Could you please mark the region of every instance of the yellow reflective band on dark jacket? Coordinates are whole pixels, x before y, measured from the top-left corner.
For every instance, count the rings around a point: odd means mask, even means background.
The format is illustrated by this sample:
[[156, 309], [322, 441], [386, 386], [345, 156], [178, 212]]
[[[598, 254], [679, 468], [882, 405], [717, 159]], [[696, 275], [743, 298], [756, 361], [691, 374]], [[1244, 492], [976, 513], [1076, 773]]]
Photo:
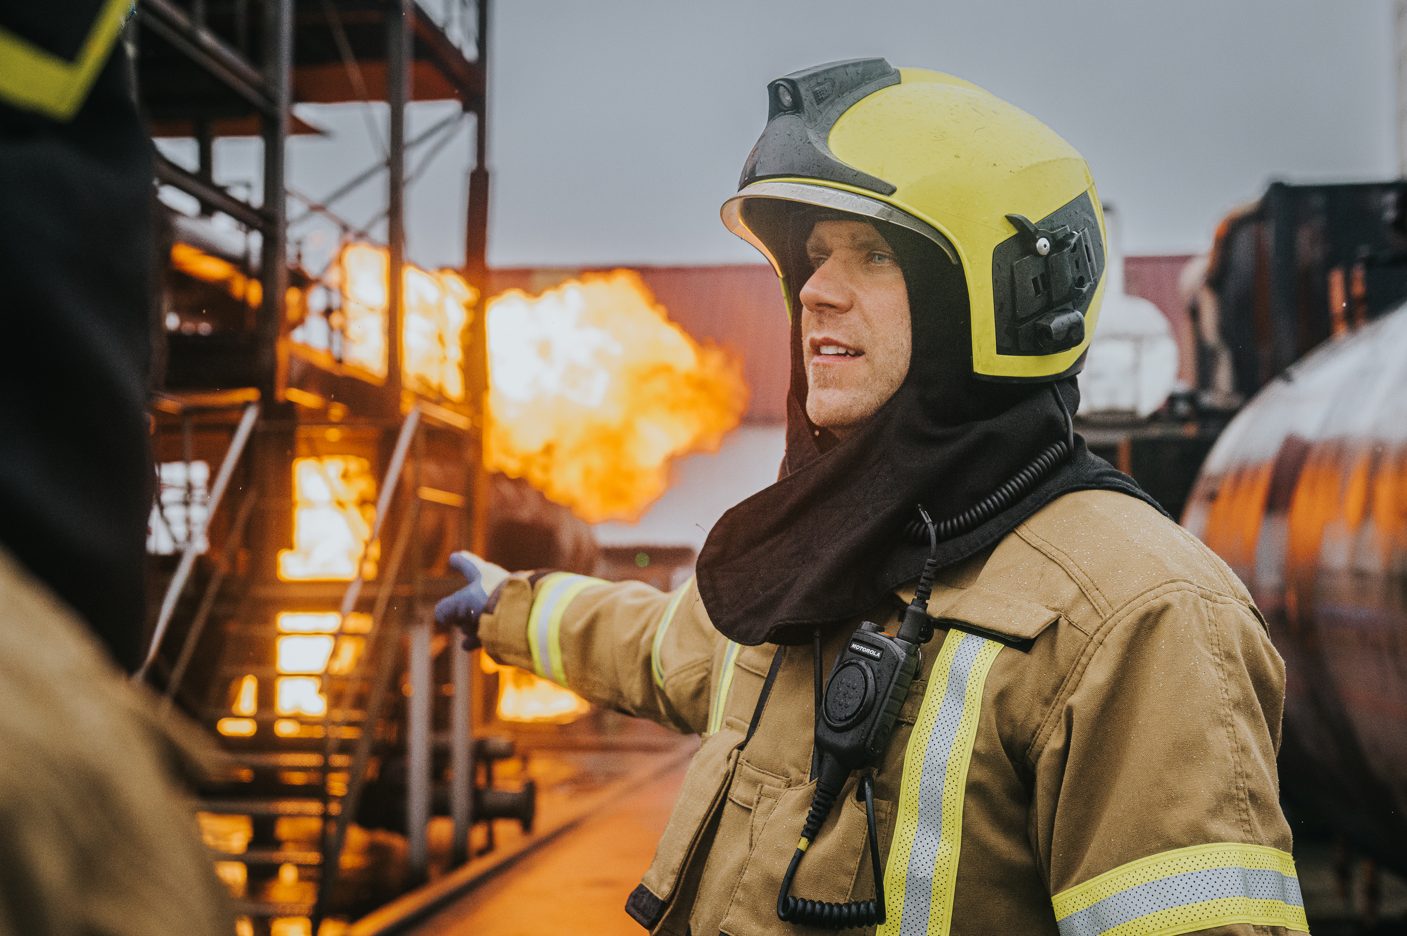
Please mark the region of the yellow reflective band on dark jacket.
[[56, 120], [67, 121], [77, 113], [106, 61], [125, 20], [134, 5], [134, 0], [107, 0], [99, 11], [75, 59], [69, 61], [0, 26], [0, 98], [15, 107], [39, 112]]
[[971, 758], [987, 673], [1003, 645], [981, 637], [954, 630], [948, 633], [934, 667], [907, 749], [900, 794], [897, 826], [886, 867], [885, 880], [888, 918], [877, 930], [878, 936], [945, 936], [949, 933], [961, 838], [962, 815], [968, 769]]
[[1127, 864], [1054, 896], [1053, 903], [1061, 936], [1168, 936], [1235, 924], [1282, 927], [1309, 932], [1294, 862], [1289, 854], [1274, 848], [1249, 844], [1218, 843], [1177, 849]]
[[543, 580], [541, 590], [528, 615], [527, 631], [534, 671], [542, 677], [566, 686], [567, 680], [562, 654], [560, 632], [563, 615], [571, 602], [581, 591], [590, 586], [607, 584], [604, 580], [572, 573], [553, 572]]

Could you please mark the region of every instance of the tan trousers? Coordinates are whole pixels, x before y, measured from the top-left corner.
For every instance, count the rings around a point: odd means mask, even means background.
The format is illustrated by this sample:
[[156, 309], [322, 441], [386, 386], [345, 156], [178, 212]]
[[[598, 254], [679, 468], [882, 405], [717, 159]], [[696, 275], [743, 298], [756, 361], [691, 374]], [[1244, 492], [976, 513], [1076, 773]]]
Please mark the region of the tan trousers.
[[234, 920], [198, 832], [190, 800], [177, 776], [202, 764], [214, 750], [189, 723], [158, 717], [153, 698], [145, 690], [129, 685], [74, 613], [0, 547], [0, 936], [231, 936]]

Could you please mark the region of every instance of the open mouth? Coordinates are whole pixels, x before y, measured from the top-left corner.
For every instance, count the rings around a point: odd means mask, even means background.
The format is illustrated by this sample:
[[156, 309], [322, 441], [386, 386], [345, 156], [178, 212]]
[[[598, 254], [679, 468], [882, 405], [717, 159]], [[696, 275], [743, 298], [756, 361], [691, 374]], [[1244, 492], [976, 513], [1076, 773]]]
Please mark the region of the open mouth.
[[858, 349], [828, 339], [812, 340], [812, 346], [814, 357], [835, 360], [861, 357], [865, 353]]

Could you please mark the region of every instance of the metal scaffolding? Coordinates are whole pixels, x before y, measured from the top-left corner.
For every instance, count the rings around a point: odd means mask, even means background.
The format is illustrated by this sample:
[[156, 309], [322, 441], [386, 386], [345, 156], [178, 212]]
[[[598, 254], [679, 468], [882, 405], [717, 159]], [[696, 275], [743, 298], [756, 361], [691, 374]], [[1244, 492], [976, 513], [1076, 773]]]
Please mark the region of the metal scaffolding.
[[[195, 138], [198, 163], [193, 171], [158, 155], [155, 181], [192, 197], [203, 215], [224, 214], [247, 232], [247, 274], [260, 288], [241, 287], [250, 314], [227, 327], [166, 335], [166, 380], [154, 402], [154, 446], [184, 464], [187, 480], [196, 459], [221, 465], [202, 525], [191, 520], [188, 489], [184, 540], [171, 558], [154, 557], [154, 584], [164, 590], [141, 675], [209, 726], [230, 708], [219, 687], [241, 672], [254, 688], [243, 705], [250, 734], [222, 737], [235, 756], [229, 777], [203, 795], [207, 813], [249, 818], [253, 830], [246, 849], [233, 857], [247, 869], [237, 907], [258, 928], [278, 917], [339, 913], [338, 868], [349, 825], [372, 794], [385, 798], [384, 774], [372, 790], [376, 762], [394, 754], [404, 766], [403, 820], [409, 843], [411, 883], [427, 870], [427, 825], [441, 781], [454, 825], [453, 862], [465, 861], [476, 795], [469, 656], [453, 638], [438, 656], [431, 606], [455, 585], [421, 546], [427, 514], [462, 547], [484, 547], [489, 483], [480, 458], [487, 372], [484, 335], [488, 177], [485, 155], [488, 0], [140, 0], [124, 38], [134, 55], [138, 99], [157, 136]], [[442, 147], [448, 121], [408, 141], [405, 118], [410, 101], [454, 99], [475, 122], [475, 158], [469, 177], [463, 278], [478, 292], [465, 343], [466, 394], [460, 401], [408, 386], [402, 379], [402, 290], [387, 289], [384, 378], [291, 352], [292, 296], [307, 278], [289, 259], [290, 195], [306, 207], [291, 223], [313, 214], [333, 220], [346, 236], [369, 241], [366, 229], [340, 219], [331, 204], [385, 172], [388, 284], [404, 282], [407, 151], [432, 139]], [[354, 452], [380, 469], [371, 544], [394, 540], [372, 583], [359, 572], [350, 583], [282, 581], [276, 555], [291, 544], [293, 458], [310, 448]], [[288, 189], [285, 171], [289, 136], [309, 130], [293, 113], [294, 104], [385, 101], [390, 115], [384, 158], [319, 201]], [[280, 713], [269, 696], [275, 613], [289, 609], [337, 612], [342, 628], [355, 611], [371, 621], [354, 639], [365, 650], [347, 673], [323, 670], [324, 714]], [[216, 183], [212, 166], [216, 138], [258, 135], [263, 142], [263, 197], [256, 202]], [[276, 835], [279, 822], [289, 817], [322, 820], [314, 848], [292, 849]], [[499, 811], [531, 823], [531, 789]], [[268, 897], [280, 882], [291, 888], [288, 900]], [[407, 699], [395, 691], [400, 674], [409, 674]], [[177, 217], [181, 230], [201, 220]]]

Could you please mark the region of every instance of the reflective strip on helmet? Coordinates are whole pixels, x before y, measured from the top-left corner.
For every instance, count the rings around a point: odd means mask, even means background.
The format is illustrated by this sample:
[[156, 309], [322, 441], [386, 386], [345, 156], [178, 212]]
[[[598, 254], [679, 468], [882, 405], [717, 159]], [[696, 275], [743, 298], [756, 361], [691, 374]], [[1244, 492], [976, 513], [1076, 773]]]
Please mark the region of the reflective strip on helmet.
[[779, 263], [766, 246], [747, 226], [741, 215], [743, 203], [752, 198], [765, 198], [831, 208], [860, 216], [873, 218], [906, 228], [925, 237], [937, 245], [954, 265], [960, 261], [950, 239], [930, 223], [888, 201], [854, 188], [820, 180], [799, 178], [765, 180], [752, 183], [724, 203], [720, 211], [721, 218], [728, 229], [754, 245], [771, 261], [778, 274], [782, 274]]
[[660, 659], [660, 653], [664, 637], [671, 623], [684, 595], [692, 584], [692, 580], [680, 587], [670, 600], [657, 626], [652, 645], [651, 658], [652, 671], [655, 684], [663, 689], [664, 673]]
[[604, 580], [570, 573], [557, 572], [546, 576], [539, 585], [537, 596], [528, 615], [527, 634], [535, 672], [540, 676], [566, 686], [560, 642], [560, 629], [563, 616], [570, 602], [584, 589], [596, 585], [607, 584]]
[[17, 107], [40, 112], [53, 119], [67, 122], [79, 110], [102, 68], [133, 5], [133, 0], [107, 0], [98, 12], [76, 58], [71, 62], [0, 26], [0, 98]]
[[1168, 936], [1235, 924], [1282, 927], [1308, 933], [1308, 927], [1294, 862], [1288, 853], [1264, 846], [1228, 843], [1217, 843], [1171, 850], [1120, 867], [1052, 897], [1061, 936], [1152, 936]]
[[889, 909], [887, 921], [877, 929], [878, 936], [945, 936], [949, 933], [961, 835], [961, 825], [965, 788], [987, 673], [1002, 647], [1000, 643], [956, 630], [950, 630], [932, 670], [927, 690], [907, 748], [902, 778], [896, 830], [886, 866], [885, 887]]
[[725, 704], [732, 684], [736, 661], [743, 646], [730, 640], [725, 650], [721, 674], [713, 695], [708, 724], [708, 734], [716, 733], [722, 727]]

